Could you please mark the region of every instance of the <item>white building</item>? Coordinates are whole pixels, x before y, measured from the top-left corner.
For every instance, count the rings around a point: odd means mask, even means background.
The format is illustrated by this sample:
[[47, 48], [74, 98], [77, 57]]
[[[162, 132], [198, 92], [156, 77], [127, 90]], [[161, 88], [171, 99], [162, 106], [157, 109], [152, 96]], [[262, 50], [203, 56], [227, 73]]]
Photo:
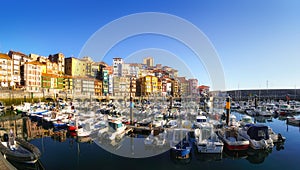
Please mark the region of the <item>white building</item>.
[[20, 67], [26, 63], [24, 62], [31, 62], [32, 60], [31, 58], [26, 55], [22, 53], [13, 51], [9, 51], [8, 55], [9, 55], [12, 60], [12, 81], [14, 82], [15, 86], [20, 86], [21, 84], [21, 76]]
[[0, 53], [0, 87], [10, 87], [8, 86], [13, 85], [12, 78], [12, 61], [10, 57], [6, 54]]
[[188, 79], [189, 87], [189, 95], [194, 96], [195, 96], [199, 95], [198, 91], [197, 87], [198, 89], [198, 80], [196, 79]]
[[108, 93], [109, 95], [113, 95], [113, 75], [109, 75], [108, 82]]
[[114, 78], [115, 76], [119, 77], [122, 76], [122, 65], [124, 62], [122, 58], [113, 58], [113, 74]]
[[27, 92], [39, 92], [41, 89], [41, 77], [42, 73], [41, 70], [42, 65], [40, 62], [36, 61], [31, 61], [33, 62], [27, 62], [22, 65], [20, 69], [21, 71], [21, 85], [25, 87]]

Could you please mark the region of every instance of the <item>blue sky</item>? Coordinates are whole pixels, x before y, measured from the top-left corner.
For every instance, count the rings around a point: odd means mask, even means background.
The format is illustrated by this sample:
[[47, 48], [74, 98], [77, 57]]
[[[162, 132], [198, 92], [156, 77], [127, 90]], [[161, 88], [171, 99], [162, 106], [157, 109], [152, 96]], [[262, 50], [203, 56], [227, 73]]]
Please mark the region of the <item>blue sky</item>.
[[[73, 56], [77, 57], [85, 43], [97, 30], [114, 20], [127, 15], [144, 12], [158, 12], [171, 14], [182, 18], [192, 23], [204, 33], [216, 49], [223, 67], [226, 81], [226, 89], [248, 89], [267, 88], [267, 80], [269, 88], [300, 88], [300, 18], [300, 1], [294, 0], [226, 0], [189, 0], [185, 1], [169, 0], [126, 0], [122, 1], [116, 0], [104, 1], [60, 1], [56, 0], [50, 1], [26, 1], [2, 0], [0, 4], [1, 8], [0, 17], [0, 51], [5, 53], [11, 50], [19, 51], [26, 54], [33, 53], [47, 56], [59, 52], [64, 53], [66, 57]], [[194, 76], [199, 79], [200, 84], [211, 84], [208, 73], [203, 65], [194, 63], [192, 59], [194, 54], [182, 44], [170, 38], [156, 35], [143, 35], [129, 38], [121, 42], [111, 49], [103, 59], [110, 62], [112, 57], [121, 57], [125, 58], [137, 51], [149, 48], [157, 48], [169, 51], [178, 56], [186, 63]], [[96, 56], [91, 56], [96, 60]]]

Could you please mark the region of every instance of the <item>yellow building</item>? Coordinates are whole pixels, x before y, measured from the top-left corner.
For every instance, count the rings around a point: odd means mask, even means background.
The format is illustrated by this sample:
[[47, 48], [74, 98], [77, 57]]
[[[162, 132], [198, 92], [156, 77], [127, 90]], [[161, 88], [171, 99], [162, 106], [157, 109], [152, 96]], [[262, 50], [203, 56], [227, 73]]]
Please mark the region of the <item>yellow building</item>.
[[141, 78], [141, 95], [144, 96], [152, 96], [157, 95], [159, 87], [158, 89], [158, 78], [154, 76], [150, 75], [148, 75]]
[[172, 83], [172, 91], [171, 92], [173, 97], [181, 97], [181, 93], [180, 95], [179, 90], [180, 89], [178, 80], [175, 79], [175, 81], [173, 78]]
[[62, 90], [69, 94], [72, 94], [73, 92], [73, 77], [71, 76], [65, 75], [63, 76], [64, 82], [64, 90]]
[[94, 84], [95, 91], [95, 95], [98, 97], [102, 96], [102, 81], [98, 80], [94, 80], [95, 86]]
[[65, 71], [65, 59], [64, 54], [60, 53], [56, 53], [58, 54], [49, 55], [48, 59], [53, 63], [55, 63], [57, 66], [57, 72], [56, 74], [62, 75], [66, 74], [64, 73]]
[[65, 58], [65, 73], [66, 75], [77, 76], [86, 76], [87, 74], [87, 65], [86, 61], [78, 59], [73, 57], [68, 57], [70, 58]]

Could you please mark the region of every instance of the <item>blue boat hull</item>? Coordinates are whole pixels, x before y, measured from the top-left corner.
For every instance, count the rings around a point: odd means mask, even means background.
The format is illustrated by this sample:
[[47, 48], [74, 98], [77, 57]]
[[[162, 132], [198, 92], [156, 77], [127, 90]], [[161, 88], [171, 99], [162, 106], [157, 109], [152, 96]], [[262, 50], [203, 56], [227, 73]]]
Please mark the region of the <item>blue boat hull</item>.
[[191, 151], [191, 148], [189, 143], [182, 143], [177, 144], [173, 149], [172, 147], [173, 153], [174, 153], [176, 157], [184, 158], [188, 158]]

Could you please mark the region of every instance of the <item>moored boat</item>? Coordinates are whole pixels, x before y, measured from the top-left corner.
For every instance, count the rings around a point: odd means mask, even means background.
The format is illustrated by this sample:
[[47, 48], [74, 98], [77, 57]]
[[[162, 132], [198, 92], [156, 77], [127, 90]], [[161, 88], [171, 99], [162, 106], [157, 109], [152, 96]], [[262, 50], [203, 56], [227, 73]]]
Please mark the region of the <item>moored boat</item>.
[[247, 124], [252, 124], [255, 122], [251, 119], [253, 118], [247, 115], [243, 115], [241, 120], [239, 121], [240, 125], [241, 126], [245, 126]]
[[177, 159], [189, 159], [190, 157], [190, 153], [192, 148], [188, 140], [187, 139], [188, 135], [187, 134], [187, 130], [184, 128], [173, 129], [173, 136], [172, 140], [170, 144], [171, 144], [171, 152], [173, 156]]
[[34, 163], [38, 160], [41, 155], [41, 153], [39, 149], [35, 146], [24, 140], [19, 138], [14, 138], [14, 136], [11, 132], [10, 135], [6, 134], [3, 135], [3, 140], [1, 140], [0, 146], [0, 150], [4, 157], [9, 160], [16, 162], [25, 163]]
[[268, 126], [267, 126], [260, 124], [247, 124], [247, 125], [242, 128], [241, 128], [238, 130], [239, 134], [249, 140], [250, 144], [250, 147], [254, 149], [268, 149], [273, 147], [274, 146], [273, 141], [270, 137], [268, 129]]
[[235, 127], [227, 127], [221, 130], [218, 130], [217, 133], [220, 138], [223, 142], [225, 146], [228, 150], [236, 150], [234, 151], [244, 150], [248, 149], [250, 144], [248, 139], [240, 135], [239, 136], [238, 129]]
[[124, 136], [126, 132], [126, 126], [119, 120], [109, 120], [108, 123], [108, 128], [104, 128], [105, 130], [100, 129], [98, 132], [98, 137], [102, 140], [108, 140], [112, 141], [117, 140], [121, 140]]
[[208, 124], [208, 125], [203, 126], [194, 130], [195, 134], [195, 144], [199, 153], [222, 153], [223, 149], [223, 143], [218, 137], [214, 131], [213, 129], [213, 125], [212, 124]]
[[296, 126], [300, 126], [300, 116], [294, 116], [292, 117], [287, 117], [286, 122], [287, 124]]

